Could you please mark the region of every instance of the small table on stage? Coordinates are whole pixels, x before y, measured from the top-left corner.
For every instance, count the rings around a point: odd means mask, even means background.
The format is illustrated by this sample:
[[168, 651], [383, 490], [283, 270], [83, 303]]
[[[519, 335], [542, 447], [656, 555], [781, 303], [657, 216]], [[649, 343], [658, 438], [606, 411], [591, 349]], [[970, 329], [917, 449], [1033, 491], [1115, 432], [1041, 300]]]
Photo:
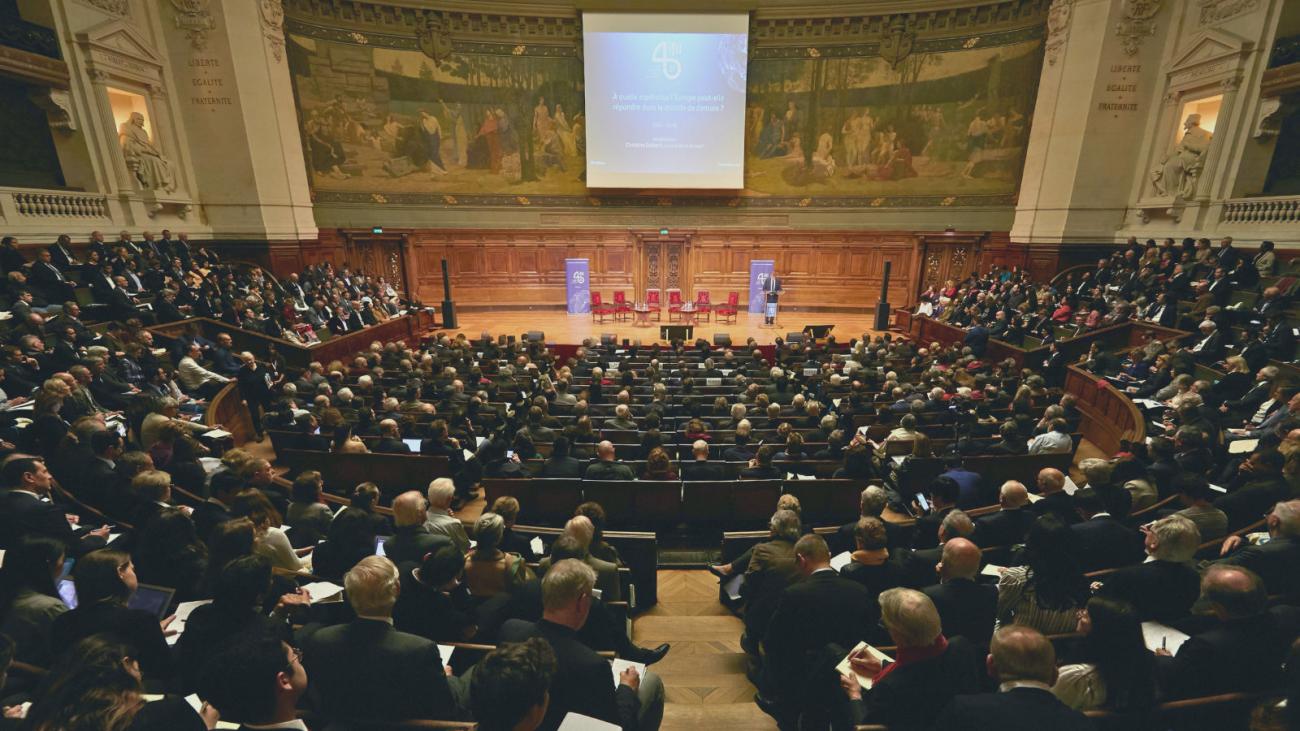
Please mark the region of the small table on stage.
[[634, 316], [633, 327], [650, 327], [649, 315], [653, 310], [647, 303], [635, 303], [632, 309]]
[[697, 310], [694, 304], [689, 302], [682, 305], [679, 311], [682, 317], [682, 324], [694, 326], [698, 324], [696, 318]]

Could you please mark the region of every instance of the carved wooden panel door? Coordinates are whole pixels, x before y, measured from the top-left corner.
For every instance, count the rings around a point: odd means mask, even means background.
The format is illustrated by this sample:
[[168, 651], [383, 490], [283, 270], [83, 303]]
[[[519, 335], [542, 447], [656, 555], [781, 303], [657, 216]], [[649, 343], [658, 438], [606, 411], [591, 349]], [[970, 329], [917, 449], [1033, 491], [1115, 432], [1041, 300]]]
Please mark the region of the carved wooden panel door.
[[666, 289], [681, 289], [684, 301], [693, 297], [689, 276], [689, 238], [682, 236], [661, 237], [657, 235], [638, 235], [635, 268], [636, 299], [643, 299], [646, 289], [660, 289], [662, 302], [667, 303]]
[[406, 266], [403, 242], [401, 236], [356, 236], [351, 239], [347, 260], [354, 270], [358, 269], [375, 278], [382, 277], [403, 295], [407, 292]]
[[932, 288], [943, 288], [948, 281], [959, 282], [978, 268], [982, 238], [966, 236], [942, 236], [933, 238], [922, 236], [920, 274], [918, 278], [917, 294]]

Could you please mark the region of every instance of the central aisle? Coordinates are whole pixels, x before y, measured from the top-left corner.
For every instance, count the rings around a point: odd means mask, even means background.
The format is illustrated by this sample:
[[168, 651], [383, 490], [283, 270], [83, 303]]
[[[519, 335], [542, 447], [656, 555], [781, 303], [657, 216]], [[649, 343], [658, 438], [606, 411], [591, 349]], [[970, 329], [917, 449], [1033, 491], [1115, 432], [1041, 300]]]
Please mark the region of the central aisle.
[[697, 731], [701, 729], [727, 729], [731, 731], [774, 731], [777, 724], [753, 703], [755, 689], [746, 676], [746, 659], [739, 646], [743, 623], [718, 603], [718, 580], [706, 570], [659, 570], [658, 575], [658, 605], [634, 620], [633, 639], [638, 645], [652, 647], [662, 642], [672, 642], [672, 650], [665, 659], [651, 667], [662, 678], [667, 693], [662, 731]]

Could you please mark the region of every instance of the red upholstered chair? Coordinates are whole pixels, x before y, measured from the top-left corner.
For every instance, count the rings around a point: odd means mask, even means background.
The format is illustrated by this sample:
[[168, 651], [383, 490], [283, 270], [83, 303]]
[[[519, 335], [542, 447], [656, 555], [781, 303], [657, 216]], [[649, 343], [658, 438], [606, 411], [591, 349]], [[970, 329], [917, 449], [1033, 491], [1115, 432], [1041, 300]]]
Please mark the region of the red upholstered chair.
[[647, 289], [645, 293], [645, 303], [651, 309], [653, 317], [657, 321], [662, 321], [662, 313], [661, 309], [662, 305], [659, 288]]
[[697, 294], [695, 305], [698, 321], [705, 322], [709, 321], [712, 308], [710, 300], [710, 294], [708, 290], [699, 290]]
[[614, 299], [613, 303], [614, 313], [614, 317], [616, 321], [620, 319], [625, 320], [630, 318], [632, 311], [632, 304], [627, 300], [623, 291], [619, 290], [614, 292]]
[[722, 323], [726, 317], [729, 322], [736, 323], [739, 303], [739, 292], [733, 291], [728, 293], [728, 299], [726, 303], [713, 308], [713, 312], [716, 314], [717, 322]]
[[590, 294], [590, 309], [593, 319], [599, 322], [603, 322], [606, 316], [613, 316], [615, 311], [612, 305], [603, 303], [599, 292], [592, 291]]
[[[669, 322], [681, 321], [681, 309], [683, 302], [680, 289], [667, 289], [668, 301]], [[674, 314], [676, 314], [676, 320], [674, 320]]]

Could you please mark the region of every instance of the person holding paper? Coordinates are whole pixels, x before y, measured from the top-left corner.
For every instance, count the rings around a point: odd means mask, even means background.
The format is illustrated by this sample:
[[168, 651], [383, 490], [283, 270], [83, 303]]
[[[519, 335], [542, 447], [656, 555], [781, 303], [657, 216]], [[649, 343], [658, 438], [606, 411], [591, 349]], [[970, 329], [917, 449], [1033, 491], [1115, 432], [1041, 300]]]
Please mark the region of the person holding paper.
[[497, 636], [500, 643], [521, 642], [534, 638], [544, 639], [556, 655], [557, 670], [550, 692], [550, 704], [538, 729], [542, 731], [556, 731], [566, 715], [572, 712], [617, 725], [624, 731], [657, 731], [663, 715], [664, 693], [662, 681], [653, 673], [639, 673], [631, 666], [621, 673], [616, 684], [612, 681], [610, 664], [578, 639], [577, 633], [585, 625], [591, 609], [596, 578], [595, 571], [575, 558], [555, 562], [546, 573], [541, 584], [543, 611], [542, 619], [536, 622], [513, 619], [505, 622]]
[[1078, 710], [1102, 708], [1123, 712], [1140, 712], [1150, 708], [1155, 700], [1155, 658], [1144, 642], [1142, 627], [1133, 606], [1121, 600], [1093, 597], [1079, 615], [1077, 632], [1084, 636], [1073, 654], [1076, 662], [1060, 666], [1058, 678], [1052, 689], [1053, 694], [1066, 705]]
[[953, 695], [978, 692], [981, 686], [980, 653], [974, 645], [961, 637], [946, 638], [936, 607], [924, 593], [904, 588], [893, 588], [879, 595], [881, 620], [896, 648], [896, 660], [882, 662], [880, 653], [866, 644], [859, 645], [847, 657], [851, 673], [842, 673], [840, 683], [849, 700], [848, 714], [854, 724], [884, 724], [893, 729], [928, 729]]
[[823, 654], [828, 643], [851, 648], [870, 633], [877, 613], [866, 587], [840, 576], [830, 565], [830, 553], [824, 539], [816, 535], [805, 535], [796, 542], [794, 552], [797, 569], [803, 580], [792, 583], [781, 592], [763, 638], [762, 682], [756, 701], [762, 710], [775, 718], [781, 728], [797, 728], [801, 724], [826, 723], [829, 705], [835, 698], [833, 680], [818, 672], [826, 660]]
[[1193, 634], [1173, 653], [1166, 649], [1156, 649], [1159, 677], [1165, 698], [1169, 700], [1243, 691], [1248, 692], [1279, 687], [1282, 681], [1282, 662], [1295, 635], [1295, 630], [1284, 614], [1268, 610], [1265, 585], [1258, 575], [1244, 567], [1220, 564], [1211, 566], [1202, 577], [1200, 601], [1217, 621], [1210, 628]]
[[418, 718], [461, 719], [468, 715], [468, 677], [448, 676], [435, 642], [394, 629], [391, 616], [400, 590], [399, 569], [386, 557], [366, 556], [344, 576], [347, 597], [357, 617], [349, 623], [329, 626], [309, 625], [298, 633], [297, 641], [304, 653], [304, 663], [312, 681], [310, 692], [312, 705], [319, 711], [337, 720], [356, 719], [379, 721]]
[[1199, 593], [1200, 577], [1193, 562], [1201, 537], [1196, 524], [1184, 515], [1174, 514], [1142, 526], [1145, 551], [1150, 558], [1146, 562], [1122, 568], [1103, 577], [1092, 585], [1095, 594], [1124, 600], [1135, 608], [1139, 621], [1171, 622], [1188, 616]]
[[1300, 499], [1276, 503], [1266, 518], [1267, 535], [1254, 534], [1228, 537], [1222, 545], [1219, 564], [1237, 566], [1249, 569], [1260, 576], [1271, 594], [1293, 594], [1300, 586], [1300, 580], [1297, 576], [1297, 567], [1300, 563]]

